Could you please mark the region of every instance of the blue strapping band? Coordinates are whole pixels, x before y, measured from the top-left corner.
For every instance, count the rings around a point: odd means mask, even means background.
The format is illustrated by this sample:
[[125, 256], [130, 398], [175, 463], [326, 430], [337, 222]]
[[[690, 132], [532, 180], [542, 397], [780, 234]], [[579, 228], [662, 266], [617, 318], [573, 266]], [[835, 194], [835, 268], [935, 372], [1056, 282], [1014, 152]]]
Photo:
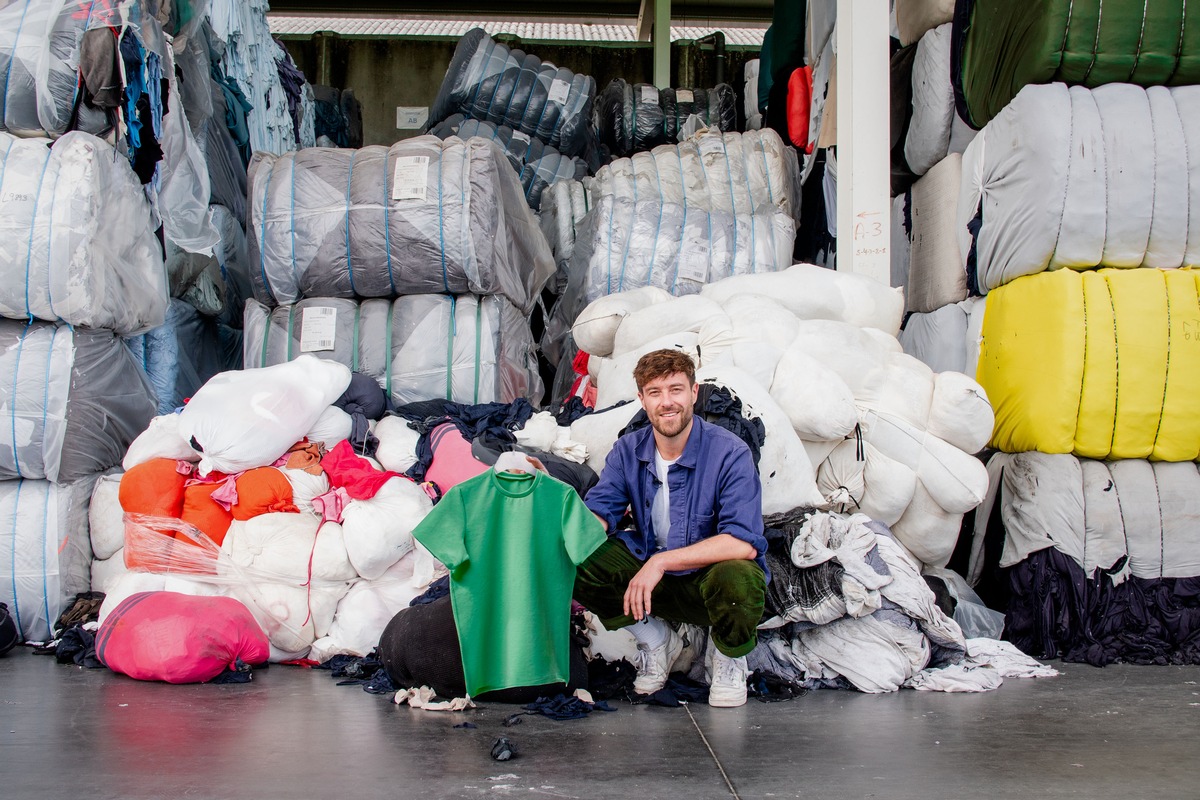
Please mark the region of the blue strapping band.
[[262, 228], [260, 236], [260, 269], [261, 277], [264, 288], [272, 302], [278, 302], [265, 272], [265, 253], [267, 221], [266, 216], [270, 185], [273, 177], [274, 163], [269, 169], [264, 189], [261, 215], [262, 221]]
[[[443, 194], [443, 174], [445, 149], [438, 158], [438, 212], [441, 265], [444, 289], [449, 292], [447, 268], [446, 263], [444, 223]], [[460, 193], [466, 191], [460, 185]], [[463, 200], [465, 205], [465, 196]]]
[[[31, 311], [29, 297], [32, 248], [37, 221], [37, 211], [46, 172], [52, 156], [52, 150], [48, 147], [45, 154], [46, 158], [39, 179], [34, 199], [27, 245], [27, 255], [25, 269], [25, 309], [27, 318], [32, 320], [34, 316]], [[47, 279], [49, 279], [50, 268], [48, 264], [47, 273]], [[53, 220], [48, 227], [48, 232], [52, 234], [50, 230]]]
[[10, 418], [14, 464], [18, 478], [23, 478], [18, 451], [18, 440], [16, 432], [17, 398], [15, 392], [20, 385], [19, 380], [19, 372], [24, 343], [32, 325], [28, 321], [25, 328], [20, 335], [14, 366], [12, 385], [13, 395], [10, 407]]
[[[397, 294], [394, 278], [390, 247], [390, 196], [388, 186], [389, 162], [386, 152], [383, 161], [384, 168], [383, 185], [384, 189], [383, 206], [385, 229], [385, 254], [390, 288], [393, 296]], [[349, 232], [349, 226], [347, 226], [347, 235]]]
[[[351, 184], [354, 160], [358, 151], [352, 149], [347, 172], [347, 180], [345, 194], [345, 244], [348, 276], [352, 293], [357, 294], [354, 285], [350, 239]], [[293, 244], [293, 261], [294, 259], [294, 242]], [[293, 198], [294, 196], [294, 180], [293, 182]]]

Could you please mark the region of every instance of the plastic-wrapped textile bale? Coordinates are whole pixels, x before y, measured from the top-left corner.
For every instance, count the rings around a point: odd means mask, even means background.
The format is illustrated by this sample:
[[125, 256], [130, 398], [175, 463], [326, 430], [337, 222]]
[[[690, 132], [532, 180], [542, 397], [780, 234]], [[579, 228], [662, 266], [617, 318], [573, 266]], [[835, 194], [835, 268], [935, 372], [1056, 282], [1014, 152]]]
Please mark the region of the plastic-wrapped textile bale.
[[1200, 350], [1195, 346], [1200, 273], [1192, 270], [1103, 270], [1084, 272], [1061, 270], [1023, 277], [988, 294], [983, 321], [977, 377], [997, 412], [991, 446], [1005, 452], [1071, 453], [1086, 458], [1191, 461], [1200, 457]]
[[80, 37], [92, 21], [93, 0], [20, 0], [0, 9], [0, 74], [4, 75], [3, 93], [0, 97], [0, 131], [8, 131], [20, 136], [58, 136], [67, 131], [73, 112], [77, 113], [74, 129], [98, 133], [108, 126], [104, 113], [81, 103], [76, 109]]
[[583, 160], [566, 156], [537, 139], [503, 125], [499, 126], [489, 122], [469, 119], [460, 114], [455, 114], [439, 123], [430, 130], [431, 134], [443, 139], [453, 136], [466, 139], [477, 136], [495, 141], [502, 147], [520, 178], [527, 202], [532, 209], [537, 210], [541, 207], [543, 194], [548, 186], [559, 181], [580, 180], [588, 174], [588, 166]]
[[555, 277], [547, 286], [556, 294], [562, 294], [567, 285], [569, 265], [574, 248], [576, 227], [590, 209], [589, 192], [582, 181], [559, 181], [550, 185], [543, 194], [539, 218], [542, 231], [550, 245], [551, 253], [556, 265]]
[[[1185, 578], [1200, 575], [1200, 474], [1193, 462], [1154, 462], [1138, 459], [1109, 462], [1077, 458], [1070, 455], [1031, 452], [1014, 454], [997, 453], [987, 463], [993, 484], [986, 501], [988, 510], [999, 502], [1004, 542], [998, 566], [1011, 567], [1038, 551], [1051, 546], [1070, 556], [1089, 577], [1099, 569], [1116, 584], [1128, 578]], [[978, 580], [983, 571], [984, 539], [988, 534], [991, 514], [977, 517], [967, 579]]]
[[463, 35], [458, 43], [437, 96], [430, 110], [429, 125], [435, 125], [453, 114], [461, 113], [468, 117], [504, 125], [536, 138], [566, 155], [583, 157], [590, 162], [598, 155], [591, 126], [592, 107], [596, 92], [595, 80], [591, 76], [580, 75], [494, 41], [482, 28], [475, 28]]
[[202, 315], [191, 305], [181, 300], [172, 300], [164, 325], [126, 341], [129, 348], [146, 373], [157, 397], [157, 414], [167, 414], [178, 408], [213, 375], [225, 371], [242, 369], [243, 331], [231, 328], [216, 319]]
[[1200, 14], [1195, 5], [1169, 0], [1049, 0], [1032, 6], [999, 0], [960, 0], [955, 6], [951, 70], [959, 116], [978, 129], [993, 120], [1027, 85], [1057, 82], [1094, 88], [1105, 84], [1124, 83], [1146, 87], [1162, 85], [1179, 86], [1200, 83]]
[[241, 329], [244, 304], [253, 294], [247, 239], [243, 228], [232, 211], [222, 206], [214, 205], [210, 207], [213, 223], [220, 237], [214, 248], [214, 255], [225, 287], [224, 308], [219, 318], [225, 325]]
[[157, 406], [152, 387], [120, 338], [107, 330], [73, 329], [64, 325], [0, 320], [0, 420], [0, 479], [25, 478], [70, 482], [118, 465], [131, 442], [146, 428]]
[[986, 299], [978, 297], [947, 305], [928, 313], [914, 313], [907, 316], [903, 330], [897, 336], [905, 352], [923, 362], [935, 372], [956, 371], [974, 378], [979, 358], [979, 344]]
[[578, 282], [585, 305], [604, 295], [654, 285], [678, 296], [699, 292], [704, 285], [730, 276], [779, 271], [791, 266], [796, 227], [790, 215], [769, 207], [758, 213], [736, 214], [668, 203], [652, 198], [635, 201], [612, 196], [597, 197], [591, 211], [577, 228], [569, 281]]
[[637, 200], [652, 199], [706, 210], [745, 214], [779, 210], [799, 220], [800, 208], [800, 174], [795, 152], [772, 129], [741, 133], [704, 130], [675, 145], [661, 145], [650, 151], [615, 160], [598, 171], [593, 186], [593, 199], [610, 196]]
[[650, 149], [656, 145], [677, 143], [681, 132], [691, 116], [695, 115], [705, 126], [723, 131], [737, 131], [737, 99], [733, 88], [727, 84], [719, 84], [712, 89], [659, 89], [650, 84], [631, 84], [617, 77], [597, 96], [596, 119], [600, 140], [614, 155], [623, 156]]
[[761, 63], [760, 59], [756, 58], [746, 62], [744, 66], [744, 106], [745, 130], [757, 130], [763, 127], [763, 115], [761, 110], [758, 90], [759, 86]]
[[527, 318], [501, 297], [414, 295], [391, 301], [312, 298], [270, 310], [252, 300], [246, 304], [244, 364], [249, 368], [288, 362], [308, 351], [374, 377], [396, 405], [438, 398], [467, 403], [510, 402], [522, 396], [536, 402], [543, 392]]
[[907, 312], [931, 312], [943, 306], [965, 300], [968, 296], [967, 273], [960, 255], [956, 233], [957, 207], [962, 175], [962, 161], [959, 154], [955, 153], [948, 156], [931, 169], [911, 187], [907, 218], [912, 221], [907, 280], [905, 288]]
[[67, 484], [56, 484], [41, 480], [0, 480], [0, 544], [0, 602], [5, 603], [16, 621], [24, 640], [47, 641], [52, 638], [51, 627], [77, 594], [90, 590], [92, 552], [88, 535], [88, 503], [95, 480], [94, 476]]
[[975, 135], [975, 131], [963, 122], [956, 112], [953, 91], [949, 74], [951, 25], [944, 24], [924, 34], [917, 45], [913, 63], [912, 86], [912, 116], [904, 144], [905, 160], [914, 174], [923, 175], [950, 154], [963, 152]]
[[955, 12], [955, 0], [895, 0], [894, 9], [899, 38], [902, 46], [907, 46], [920, 40], [925, 33], [953, 20]]
[[256, 152], [250, 168], [250, 264], [256, 298], [265, 303], [286, 305], [306, 297], [394, 297], [399, 295], [438, 293], [501, 294], [528, 313], [554, 269], [549, 247], [524, 199], [518, 178], [498, 145], [478, 137], [469, 140], [423, 136], [398, 142], [390, 147], [374, 146], [356, 150], [313, 148], [277, 157]]
[[1200, 264], [1200, 160], [1188, 154], [1200, 152], [1200, 86], [1143, 89], [1129, 84], [1111, 84], [1094, 90], [1052, 84], [1026, 87], [971, 143], [964, 154], [957, 226], [961, 258], [979, 291], [987, 291], [1023, 275], [1061, 268], [1090, 269], [1097, 266], [1168, 268]]
[[151, 207], [127, 160], [102, 140], [83, 132], [70, 132], [48, 147], [44, 140], [23, 140], [0, 132], [0, 194], [5, 212], [0, 216], [0, 314], [17, 319], [61, 320], [74, 325], [111, 329], [124, 334], [134, 333], [162, 324], [168, 300], [167, 283], [160, 246], [153, 227]]

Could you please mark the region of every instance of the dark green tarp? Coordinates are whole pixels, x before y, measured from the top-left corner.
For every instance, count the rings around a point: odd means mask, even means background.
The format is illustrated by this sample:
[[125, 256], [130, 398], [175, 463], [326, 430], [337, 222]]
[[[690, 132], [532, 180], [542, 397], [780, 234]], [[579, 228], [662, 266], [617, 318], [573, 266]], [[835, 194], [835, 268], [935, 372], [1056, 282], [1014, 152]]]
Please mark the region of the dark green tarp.
[[1178, 0], [957, 0], [954, 21], [951, 69], [959, 115], [977, 130], [991, 120], [1025, 85], [1056, 82], [1093, 87], [1110, 83], [1132, 83], [1142, 86], [1200, 84], [1200, 2]]

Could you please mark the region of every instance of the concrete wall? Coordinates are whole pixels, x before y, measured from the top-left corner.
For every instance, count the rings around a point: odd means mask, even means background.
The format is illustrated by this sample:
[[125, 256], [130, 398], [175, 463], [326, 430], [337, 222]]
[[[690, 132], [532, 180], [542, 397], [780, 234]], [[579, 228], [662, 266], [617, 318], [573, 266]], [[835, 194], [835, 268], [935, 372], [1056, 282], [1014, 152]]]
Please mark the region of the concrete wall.
[[[418, 134], [416, 130], [397, 130], [396, 107], [431, 107], [457, 43], [453, 40], [398, 37], [382, 38], [345, 38], [329, 34], [317, 34], [310, 38], [284, 38], [284, 43], [310, 83], [334, 86], [340, 89], [351, 88], [362, 105], [364, 144], [386, 144]], [[596, 78], [598, 91], [618, 76], [630, 82], [651, 82], [654, 60], [649, 43], [607, 45], [592, 43], [528, 42], [514, 45], [555, 64]], [[672, 45], [672, 70], [676, 86], [711, 86], [714, 82], [716, 60], [712, 49], [678, 41]], [[758, 52], [726, 48], [726, 81], [734, 85], [741, 66]], [[682, 79], [689, 75], [694, 79], [685, 83]]]

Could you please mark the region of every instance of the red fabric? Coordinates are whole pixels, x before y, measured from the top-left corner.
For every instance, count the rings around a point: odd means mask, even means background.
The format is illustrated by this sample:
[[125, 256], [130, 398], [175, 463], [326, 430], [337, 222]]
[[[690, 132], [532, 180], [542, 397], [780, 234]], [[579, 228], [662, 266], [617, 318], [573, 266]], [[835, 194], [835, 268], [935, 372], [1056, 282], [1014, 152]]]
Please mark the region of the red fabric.
[[486, 471], [489, 467], [473, 457], [470, 444], [453, 423], [445, 423], [434, 428], [430, 435], [430, 443], [433, 454], [431, 463], [425, 474], [426, 479], [437, 485], [443, 495], [452, 487]]
[[175, 459], [156, 458], [133, 467], [122, 476], [119, 487], [119, 501], [124, 512], [175, 518], [179, 518], [183, 510], [186, 475], [180, 474]]
[[238, 660], [250, 665], [265, 663], [269, 657], [268, 639], [246, 607], [237, 600], [226, 597], [197, 597], [171, 592], [144, 592], [130, 596], [109, 614], [96, 634], [96, 652], [100, 661], [115, 672], [141, 680], [157, 680], [177, 684], [209, 681], [235, 665]]
[[277, 512], [296, 513], [300, 512], [293, 502], [293, 489], [290, 482], [279, 469], [271, 467], [264, 467], [249, 470], [236, 479], [237, 501], [230, 509], [233, 519], [240, 520], [247, 520], [263, 514]]
[[333, 488], [344, 488], [353, 499], [372, 499], [385, 482], [394, 477], [408, 478], [400, 473], [376, 469], [368, 460], [355, 454], [349, 440], [342, 440], [321, 460], [321, 465], [328, 477]]
[[793, 145], [810, 155], [813, 151], [813, 143], [809, 143], [809, 122], [812, 99], [813, 83], [811, 66], [804, 66], [793, 71], [789, 79], [787, 91], [787, 123], [789, 138]]
[[[197, 528], [216, 544], [221, 545], [234, 518], [232, 514], [212, 499], [212, 494], [221, 488], [222, 483], [206, 483], [190, 486], [185, 489], [183, 511], [179, 518]], [[179, 539], [191, 543], [189, 539]]]

